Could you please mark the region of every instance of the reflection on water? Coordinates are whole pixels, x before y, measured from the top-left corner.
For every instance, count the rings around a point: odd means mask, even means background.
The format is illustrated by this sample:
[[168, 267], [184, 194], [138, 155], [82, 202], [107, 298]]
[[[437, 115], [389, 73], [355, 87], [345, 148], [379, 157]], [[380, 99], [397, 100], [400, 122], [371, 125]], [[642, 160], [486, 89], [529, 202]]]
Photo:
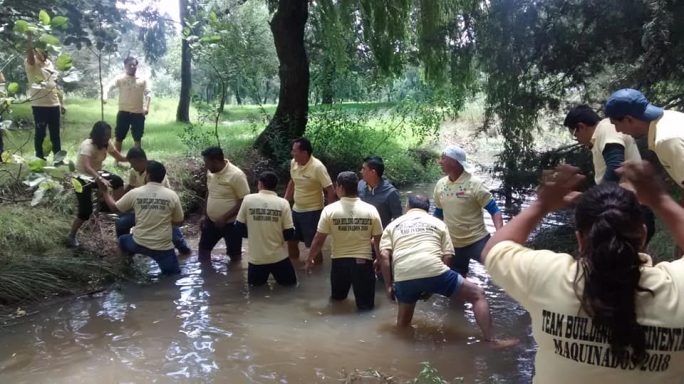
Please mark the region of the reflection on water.
[[421, 362], [428, 361], [447, 379], [463, 377], [466, 383], [530, 383], [535, 346], [530, 335], [530, 320], [526, 312], [492, 283], [480, 264], [471, 264], [471, 279], [485, 287], [498, 336], [519, 338], [522, 342], [514, 348], [496, 350], [481, 341], [470, 306], [438, 296], [417, 304], [413, 328], [398, 331], [393, 325], [396, 317], [396, 305], [387, 300], [379, 282], [376, 294], [376, 310], [357, 314], [351, 293], [347, 302], [331, 304], [329, 300], [329, 258], [322, 268], [309, 275], [299, 272], [300, 286], [287, 288], [272, 285], [250, 290], [246, 283], [246, 263], [229, 263], [219, 256], [210, 263], [200, 263], [193, 257], [184, 262], [181, 276], [159, 278], [152, 284], [142, 285], [127, 283], [93, 296], [55, 303], [24, 323], [0, 329], [0, 383], [72, 383], [76, 382], [159, 383], [188, 382], [245, 383], [290, 383], [339, 382], [342, 371], [376, 369], [389, 376], [407, 379], [416, 376]]

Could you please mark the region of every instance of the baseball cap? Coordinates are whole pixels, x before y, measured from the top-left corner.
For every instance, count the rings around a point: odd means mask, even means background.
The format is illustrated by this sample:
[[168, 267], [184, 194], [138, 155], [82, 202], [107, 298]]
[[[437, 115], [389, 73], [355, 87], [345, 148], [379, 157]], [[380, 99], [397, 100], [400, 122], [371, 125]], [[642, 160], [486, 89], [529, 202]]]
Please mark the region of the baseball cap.
[[442, 155], [453, 159], [459, 162], [466, 172], [471, 172], [472, 168], [467, 161], [466, 154], [464, 150], [458, 146], [454, 145], [450, 146], [443, 150]]
[[661, 117], [664, 111], [662, 108], [652, 105], [644, 95], [639, 90], [626, 88], [618, 90], [611, 95], [607, 101], [605, 107], [605, 114], [610, 118], [621, 119], [628, 115], [643, 121], [652, 121]]

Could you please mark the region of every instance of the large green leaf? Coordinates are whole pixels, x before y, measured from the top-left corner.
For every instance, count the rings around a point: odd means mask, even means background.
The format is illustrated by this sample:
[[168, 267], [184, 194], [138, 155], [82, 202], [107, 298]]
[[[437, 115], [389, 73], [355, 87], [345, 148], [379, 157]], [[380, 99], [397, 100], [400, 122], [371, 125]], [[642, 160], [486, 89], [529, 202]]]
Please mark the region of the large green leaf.
[[45, 167], [47, 163], [46, 160], [39, 158], [36, 157], [28, 161], [28, 165], [30, 170], [35, 173], [38, 172], [42, 171], [43, 167]]
[[80, 181], [76, 178], [72, 178], [71, 181], [72, 186], [73, 186], [76, 193], [82, 193], [83, 191], [83, 186]]
[[50, 25], [51, 20], [49, 15], [45, 10], [41, 10], [39, 13], [39, 19], [43, 25]]
[[52, 35], [46, 34], [44, 34], [40, 36], [39, 41], [45, 44], [49, 45], [58, 46], [61, 44], [58, 38]]
[[8, 94], [15, 94], [19, 92], [19, 87], [18, 83], [14, 82], [8, 84], [7, 89]]
[[56, 68], [60, 71], [67, 71], [73, 67], [73, 61], [71, 55], [67, 53], [61, 53], [57, 58], [55, 62]]
[[54, 162], [58, 163], [64, 161], [65, 158], [67, 154], [68, 153], [64, 150], [62, 150], [54, 154]]
[[59, 28], [66, 29], [68, 26], [68, 18], [63, 16], [55, 16], [51, 21], [50, 25], [54, 28]]
[[22, 33], [22, 34], [27, 32], [29, 28], [29, 23], [23, 20], [17, 20], [15, 22], [13, 30], [18, 33]]

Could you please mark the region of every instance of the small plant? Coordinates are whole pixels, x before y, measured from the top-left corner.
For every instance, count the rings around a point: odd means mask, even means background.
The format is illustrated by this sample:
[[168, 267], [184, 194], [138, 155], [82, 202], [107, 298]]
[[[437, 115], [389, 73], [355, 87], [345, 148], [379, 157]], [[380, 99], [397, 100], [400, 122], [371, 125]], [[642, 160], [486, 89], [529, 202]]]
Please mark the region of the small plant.
[[411, 383], [418, 384], [442, 384], [459, 383], [463, 383], [464, 381], [462, 377], [456, 378], [451, 381], [448, 381], [442, 378], [436, 368], [432, 367], [429, 362], [421, 362], [422, 368], [417, 377], [411, 381]]

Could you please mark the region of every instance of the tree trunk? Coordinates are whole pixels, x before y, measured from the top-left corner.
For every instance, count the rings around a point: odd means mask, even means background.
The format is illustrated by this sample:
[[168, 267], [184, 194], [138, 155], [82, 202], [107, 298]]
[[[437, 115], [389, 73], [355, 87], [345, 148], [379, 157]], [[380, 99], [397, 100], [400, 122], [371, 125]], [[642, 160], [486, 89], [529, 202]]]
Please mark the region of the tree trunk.
[[334, 89], [333, 85], [335, 76], [335, 65], [330, 58], [326, 58], [323, 63], [323, 72], [321, 84], [321, 103], [329, 105], [333, 104], [334, 94]]
[[304, 31], [308, 15], [308, 0], [279, 0], [277, 9], [271, 21], [270, 25], [279, 62], [279, 72], [280, 86], [278, 103], [274, 116], [265, 129], [259, 136], [254, 145], [263, 155], [269, 158], [274, 158], [276, 153], [289, 153], [289, 141], [304, 134], [307, 122], [309, 85], [310, 78], [309, 64], [304, 44]]
[[[192, 84], [191, 75], [191, 53], [189, 44], [187, 40], [183, 39], [182, 44], [181, 73], [181, 84], [179, 102], [177, 110], [176, 121], [190, 123], [190, 118], [189, 113], [191, 98], [191, 88]], [[189, 0], [179, 0], [180, 18], [181, 26], [184, 27], [187, 20], [188, 14]]]
[[239, 79], [235, 80], [233, 87], [236, 100], [238, 105], [242, 105], [242, 98], [240, 92], [240, 84]]

